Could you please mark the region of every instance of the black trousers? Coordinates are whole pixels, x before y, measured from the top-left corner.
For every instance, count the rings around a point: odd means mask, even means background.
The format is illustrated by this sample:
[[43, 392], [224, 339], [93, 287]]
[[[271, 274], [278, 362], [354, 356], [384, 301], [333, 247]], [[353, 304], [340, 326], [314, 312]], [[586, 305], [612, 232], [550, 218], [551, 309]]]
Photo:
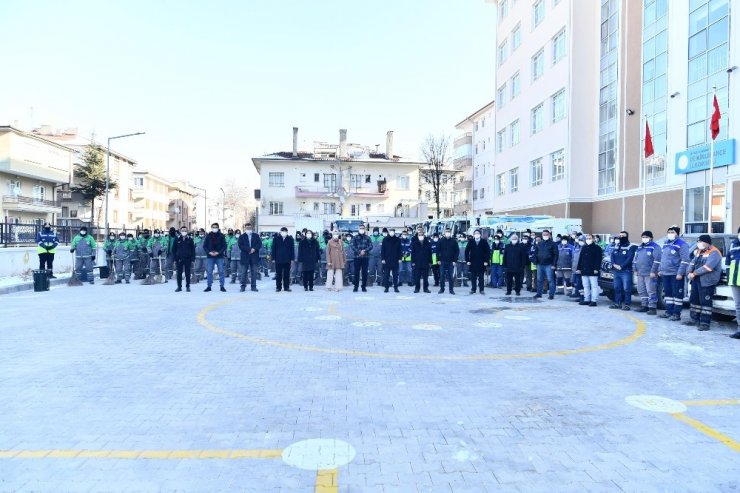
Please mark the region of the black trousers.
[[433, 264], [432, 267], [432, 272], [434, 280], [434, 285], [437, 286], [439, 285], [440, 277], [440, 269], [438, 264]]
[[276, 288], [279, 290], [283, 289], [283, 286], [286, 290], [290, 288], [290, 276], [291, 262], [279, 263], [275, 262], [275, 269], [276, 273], [275, 277], [276, 281]]
[[192, 260], [183, 261], [177, 260], [176, 262], [177, 280], [177, 284], [178, 288], [182, 288], [182, 276], [184, 271], [185, 277], [186, 287], [190, 287], [191, 271]]
[[399, 262], [393, 262], [389, 263], [383, 264], [383, 286], [388, 289], [390, 285], [391, 277], [394, 289], [398, 289], [399, 273]]
[[362, 277], [361, 280], [361, 286], [364, 290], [367, 284], [369, 260], [368, 257], [357, 257], [354, 261], [354, 270], [353, 274], [354, 282], [354, 287], [357, 288], [360, 283], [360, 272]]
[[39, 256], [39, 270], [53, 270], [53, 263], [55, 254], [51, 253], [41, 253], [37, 256]]
[[[479, 269], [474, 266], [470, 266], [471, 291], [475, 292], [477, 288], [480, 292], [484, 292], [484, 276], [486, 271], [486, 267], [482, 266]], [[477, 281], [477, 286], [475, 285]]]
[[419, 291], [423, 280], [423, 288], [425, 291], [428, 290], [429, 286], [428, 278], [429, 274], [429, 266], [418, 267], [414, 267], [414, 273], [415, 291]]
[[246, 261], [240, 261], [242, 268], [241, 276], [240, 282], [242, 287], [246, 287], [247, 279], [251, 274], [251, 288], [256, 290], [256, 284], [257, 276], [259, 272], [259, 266], [260, 260], [254, 258], [250, 255]]
[[305, 270], [303, 271], [302, 272], [302, 276], [303, 284], [304, 288], [308, 288], [313, 289], [314, 285], [314, 270]]
[[512, 271], [508, 270], [505, 272], [506, 286], [507, 292], [511, 292], [513, 286], [515, 293], [520, 293], [522, 286], [523, 271]]

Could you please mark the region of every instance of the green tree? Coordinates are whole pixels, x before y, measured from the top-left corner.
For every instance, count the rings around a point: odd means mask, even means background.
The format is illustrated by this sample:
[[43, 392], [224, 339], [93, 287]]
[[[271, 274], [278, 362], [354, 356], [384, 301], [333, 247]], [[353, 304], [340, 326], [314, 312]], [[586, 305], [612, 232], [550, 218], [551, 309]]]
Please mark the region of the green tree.
[[[82, 162], [75, 167], [74, 175], [77, 184], [71, 187], [72, 192], [78, 193], [83, 197], [84, 201], [90, 203], [91, 211], [91, 227], [94, 223], [94, 208], [96, 199], [105, 195], [105, 190], [106, 172], [103, 160], [104, 153], [102, 148], [93, 142], [85, 147], [82, 156]], [[117, 188], [117, 183], [110, 179], [109, 186], [110, 191]]]

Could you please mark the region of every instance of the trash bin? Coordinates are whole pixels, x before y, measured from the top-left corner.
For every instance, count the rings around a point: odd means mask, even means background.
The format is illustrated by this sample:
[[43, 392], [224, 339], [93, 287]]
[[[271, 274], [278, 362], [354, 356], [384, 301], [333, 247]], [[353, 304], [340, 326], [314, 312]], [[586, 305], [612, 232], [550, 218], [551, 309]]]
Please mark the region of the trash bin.
[[33, 270], [34, 291], [36, 292], [49, 291], [49, 282], [48, 271], [44, 270]]
[[107, 279], [110, 273], [110, 270], [108, 266], [100, 266], [99, 269], [99, 277], [102, 279]]

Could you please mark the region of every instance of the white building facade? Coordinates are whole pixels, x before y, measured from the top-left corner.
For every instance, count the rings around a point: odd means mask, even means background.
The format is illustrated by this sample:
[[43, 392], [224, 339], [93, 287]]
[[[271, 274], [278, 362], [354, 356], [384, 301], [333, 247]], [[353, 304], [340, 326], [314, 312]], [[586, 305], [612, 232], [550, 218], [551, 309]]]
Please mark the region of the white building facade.
[[494, 173], [495, 147], [496, 132], [495, 121], [495, 102], [491, 101], [467, 117], [456, 125], [456, 129], [461, 133], [456, 138], [454, 159], [457, 159], [459, 163], [467, 163], [466, 156], [468, 152], [466, 135], [470, 133], [470, 169], [463, 169], [463, 181], [469, 181], [469, 187], [471, 191], [469, 195], [470, 205], [470, 212], [478, 216], [493, 206], [493, 200], [495, 189], [493, 177]]

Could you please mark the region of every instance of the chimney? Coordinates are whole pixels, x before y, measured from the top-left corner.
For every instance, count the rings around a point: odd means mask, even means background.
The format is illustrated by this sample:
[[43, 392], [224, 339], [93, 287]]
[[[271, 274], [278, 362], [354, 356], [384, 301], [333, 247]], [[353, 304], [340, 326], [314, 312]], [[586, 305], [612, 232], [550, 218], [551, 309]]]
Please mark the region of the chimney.
[[293, 127], [293, 151], [292, 153], [293, 157], [298, 157], [298, 127]]
[[340, 132], [339, 143], [339, 153], [338, 158], [345, 158], [347, 154], [347, 129], [340, 129], [339, 134]]
[[393, 131], [388, 131], [387, 133], [386, 144], [386, 159], [391, 160], [393, 159]]

